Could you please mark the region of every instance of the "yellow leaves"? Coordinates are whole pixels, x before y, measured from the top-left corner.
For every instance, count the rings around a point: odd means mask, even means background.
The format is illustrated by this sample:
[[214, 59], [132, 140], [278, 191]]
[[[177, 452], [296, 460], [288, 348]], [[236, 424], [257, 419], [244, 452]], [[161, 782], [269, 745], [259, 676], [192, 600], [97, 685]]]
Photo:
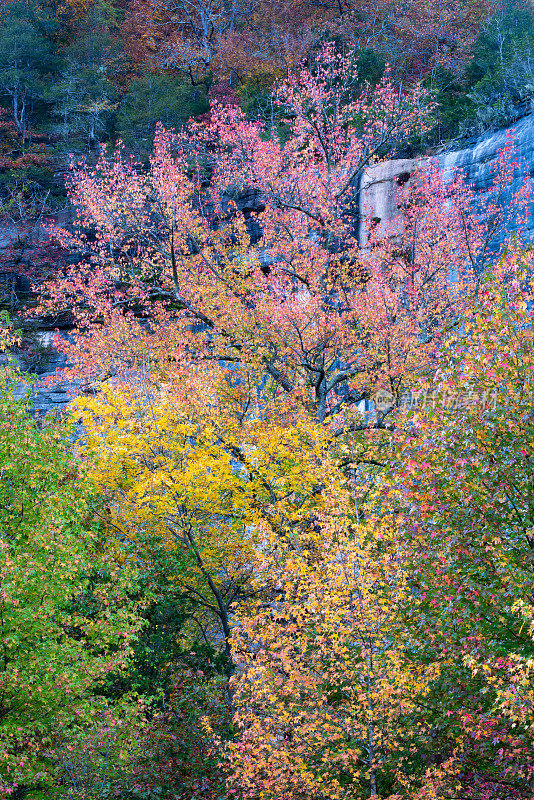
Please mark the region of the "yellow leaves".
[[[195, 399], [201, 388], [198, 372], [192, 376], [193, 398], [191, 402], [185, 385], [166, 384], [162, 389], [141, 384], [105, 386], [98, 397], [78, 399], [75, 412], [81, 419], [83, 434], [80, 449], [86, 461], [86, 479], [108, 495], [111, 517], [108, 534], [117, 538], [119, 544], [133, 546], [143, 563], [156, 557], [156, 550], [170, 558], [168, 576], [171, 583], [220, 616], [221, 597], [231, 597], [238, 587], [246, 587], [254, 575], [269, 578], [269, 554], [275, 549], [282, 561], [293, 553], [302, 553], [295, 566], [305, 574], [316, 557], [321, 537], [320, 527], [309, 520], [322, 509], [325, 477], [336, 472], [327, 455], [328, 432], [285, 406], [278, 406], [279, 415], [264, 407], [260, 411], [246, 399], [246, 381], [233, 388], [228, 382], [210, 382], [206, 390], [211, 402], [198, 406]], [[242, 409], [251, 406], [254, 412], [244, 417]]]
[[[260, 604], [255, 610], [240, 611], [232, 640], [240, 678], [233, 679], [240, 737], [228, 748], [233, 770], [232, 787], [248, 796], [297, 797], [301, 791], [308, 797], [353, 798], [356, 785], [367, 784], [372, 770], [379, 769], [384, 754], [397, 741], [405, 715], [412, 727], [414, 702], [427, 692], [430, 681], [437, 676], [437, 667], [410, 665], [402, 651], [402, 603], [409, 595], [402, 554], [395, 531], [369, 523], [357, 524], [352, 516], [350, 494], [322, 466], [315, 477], [327, 485], [317, 519], [321, 534], [315, 541], [312, 563], [308, 547], [298, 548], [287, 542], [286, 558], [276, 562], [268, 552], [264, 569], [279, 590], [271, 608]], [[360, 743], [368, 741], [372, 729], [374, 753], [363, 751]], [[339, 782], [339, 765], [348, 781]], [[246, 769], [250, 761], [259, 766], [256, 771]]]

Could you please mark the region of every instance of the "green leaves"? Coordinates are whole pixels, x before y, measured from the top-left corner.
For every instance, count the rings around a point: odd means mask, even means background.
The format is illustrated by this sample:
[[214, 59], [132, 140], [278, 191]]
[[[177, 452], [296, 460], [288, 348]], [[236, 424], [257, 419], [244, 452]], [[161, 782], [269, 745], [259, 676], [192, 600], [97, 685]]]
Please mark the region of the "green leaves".
[[19, 786], [30, 787], [49, 782], [55, 770], [52, 740], [58, 729], [67, 732], [94, 719], [105, 710], [106, 701], [93, 693], [111, 671], [120, 672], [128, 661], [133, 640], [139, 625], [134, 605], [128, 598], [128, 589], [134, 579], [132, 570], [119, 564], [105, 543], [97, 504], [82, 491], [78, 470], [67, 452], [71, 430], [57, 419], [33, 420], [25, 403], [16, 403], [11, 396], [13, 374], [7, 371], [0, 394], [0, 798]]

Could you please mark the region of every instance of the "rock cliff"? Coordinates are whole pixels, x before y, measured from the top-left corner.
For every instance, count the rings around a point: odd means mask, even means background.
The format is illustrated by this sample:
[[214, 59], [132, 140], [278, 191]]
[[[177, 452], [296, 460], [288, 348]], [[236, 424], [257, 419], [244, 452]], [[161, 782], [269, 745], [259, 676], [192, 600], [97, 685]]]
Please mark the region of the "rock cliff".
[[[467, 179], [482, 202], [490, 187], [497, 170], [499, 154], [507, 142], [509, 136], [513, 135], [518, 164], [512, 185], [502, 198], [503, 204], [508, 204], [522, 183], [534, 175], [534, 114], [524, 118], [509, 128], [477, 138], [465, 148], [435, 156], [436, 163], [442, 168], [445, 180], [450, 180], [458, 169], [464, 170]], [[392, 221], [396, 215], [399, 184], [407, 183], [420, 161], [415, 159], [400, 159], [386, 162], [370, 168], [363, 175], [360, 186], [359, 206], [361, 218], [360, 229], [360, 242], [365, 245], [365, 216], [372, 216], [378, 224], [384, 226]], [[531, 207], [527, 224], [527, 232], [534, 240], [534, 203]], [[509, 231], [502, 231], [503, 239]]]

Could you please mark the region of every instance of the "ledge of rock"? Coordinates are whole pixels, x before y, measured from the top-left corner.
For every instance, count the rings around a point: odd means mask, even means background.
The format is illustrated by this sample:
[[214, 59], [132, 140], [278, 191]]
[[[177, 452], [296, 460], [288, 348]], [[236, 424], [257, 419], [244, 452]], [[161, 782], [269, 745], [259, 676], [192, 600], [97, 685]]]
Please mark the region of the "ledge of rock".
[[[443, 171], [444, 181], [450, 181], [459, 169], [463, 170], [467, 181], [475, 191], [475, 195], [482, 204], [490, 189], [498, 170], [500, 153], [508, 143], [514, 146], [514, 159], [517, 163], [512, 182], [501, 198], [503, 206], [509, 205], [517, 192], [534, 174], [534, 115], [529, 115], [508, 128], [476, 138], [469, 147], [435, 156], [435, 162]], [[375, 223], [384, 227], [392, 223], [397, 212], [399, 186], [407, 184], [415, 169], [427, 159], [399, 159], [381, 163], [366, 170], [360, 182], [359, 206], [361, 222], [359, 232], [360, 242], [364, 247], [366, 243], [366, 220], [374, 217]], [[532, 203], [527, 216], [526, 231], [530, 239], [534, 241], [534, 203]], [[519, 227], [512, 224], [508, 230], [503, 230], [499, 240], [501, 244], [508, 233]]]

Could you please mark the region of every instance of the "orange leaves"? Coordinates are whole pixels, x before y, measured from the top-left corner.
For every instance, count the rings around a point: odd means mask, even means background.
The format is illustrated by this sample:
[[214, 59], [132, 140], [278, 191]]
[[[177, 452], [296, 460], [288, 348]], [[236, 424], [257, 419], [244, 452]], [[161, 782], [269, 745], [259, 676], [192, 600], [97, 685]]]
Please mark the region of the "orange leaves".
[[276, 564], [266, 559], [270, 576], [279, 590], [270, 602], [259, 604], [256, 611], [239, 613], [232, 640], [240, 677], [233, 680], [239, 733], [227, 750], [231, 769], [230, 790], [245, 797], [288, 798], [318, 797], [351, 798], [376, 794], [377, 776], [396, 773], [387, 753], [417, 734], [413, 712], [415, 699], [424, 695], [436, 669], [410, 665], [402, 651], [400, 609], [408, 588], [395, 533], [379, 526], [352, 523], [352, 499], [329, 477], [330, 492], [318, 517], [322, 533], [311, 558], [287, 542], [285, 558]]
[[62, 0], [57, 7], [56, 13], [59, 20], [70, 25], [78, 23], [86, 17], [89, 11], [94, 4], [94, 0]]

